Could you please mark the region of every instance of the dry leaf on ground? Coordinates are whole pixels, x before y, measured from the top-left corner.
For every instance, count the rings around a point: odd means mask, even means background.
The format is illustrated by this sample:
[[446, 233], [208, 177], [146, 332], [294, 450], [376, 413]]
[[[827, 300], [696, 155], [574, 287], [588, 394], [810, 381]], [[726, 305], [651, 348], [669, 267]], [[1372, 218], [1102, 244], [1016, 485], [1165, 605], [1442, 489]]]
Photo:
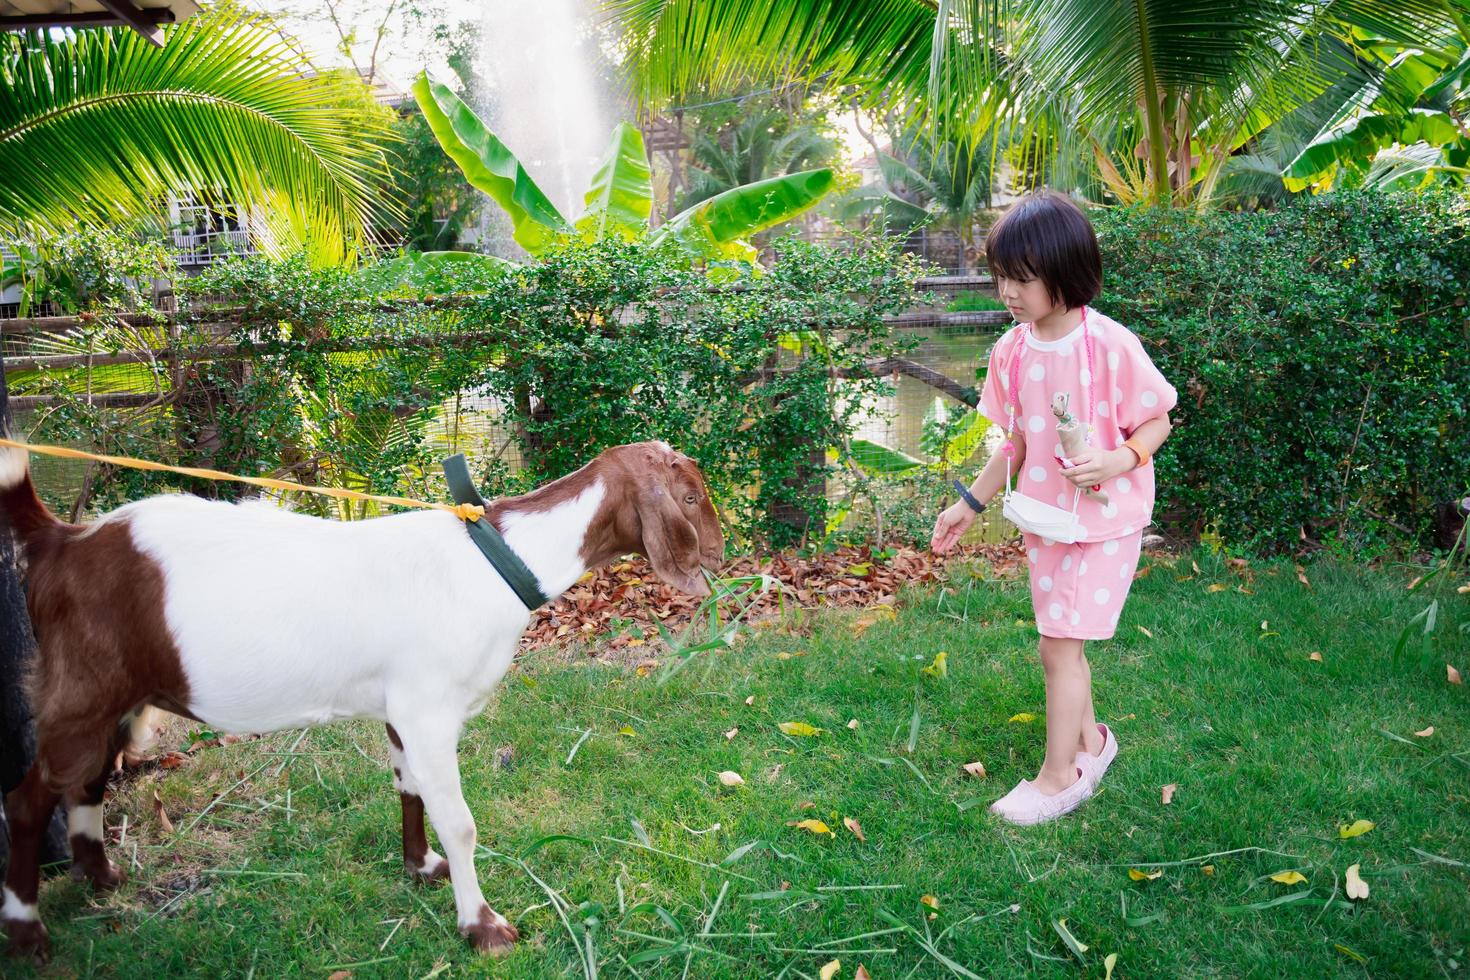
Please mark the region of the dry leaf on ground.
[[1360, 869], [1360, 864], [1353, 864], [1347, 869], [1345, 879], [1345, 890], [1348, 897], [1354, 900], [1362, 900], [1369, 897], [1369, 886], [1362, 879], [1359, 873]]
[[1161, 804], [1166, 805], [1171, 804], [1172, 799], [1177, 788], [1177, 784], [1170, 783], [1161, 788]]
[[844, 817], [843, 822], [844, 826], [861, 841], [865, 843], [866, 839], [865, 835], [860, 824], [856, 819], [849, 817]]
[[777, 726], [784, 734], [800, 737], [813, 737], [818, 735], [824, 730], [803, 722], [782, 722]]
[[153, 793], [153, 803], [154, 813], [161, 827], [165, 833], [174, 833], [174, 826], [165, 810], [164, 805], [156, 789]]
[[1271, 875], [1270, 879], [1285, 885], [1293, 885], [1301, 883], [1307, 880], [1306, 876], [1295, 870], [1288, 870]]
[[1431, 725], [1420, 731], [1414, 732], [1415, 737], [1426, 738], [1432, 736], [1436, 729]]
[[819, 980], [831, 980], [840, 971], [841, 965], [841, 960], [834, 959], [822, 966], [819, 972]]
[[1347, 839], [1363, 835], [1374, 829], [1376, 825], [1374, 822], [1364, 819], [1359, 819], [1348, 825], [1342, 825], [1339, 832], [1341, 839]]
[[832, 837], [836, 836], [827, 824], [819, 819], [813, 818], [795, 822], [791, 826], [806, 830], [814, 834], [826, 834]]
[[1461, 673], [1452, 665], [1446, 664], [1447, 676], [1448, 683], [1457, 685], [1462, 683]]
[[727, 770], [718, 773], [718, 779], [723, 786], [730, 787], [738, 787], [746, 784], [742, 776], [736, 772]]
[[966, 764], [962, 767], [965, 772], [970, 775], [977, 778], [987, 778], [987, 773], [983, 764], [979, 761], [975, 761]]
[[1155, 880], [1163, 876], [1163, 869], [1157, 869], [1147, 872], [1137, 869], [1130, 868], [1128, 872], [1129, 879], [1136, 881]]

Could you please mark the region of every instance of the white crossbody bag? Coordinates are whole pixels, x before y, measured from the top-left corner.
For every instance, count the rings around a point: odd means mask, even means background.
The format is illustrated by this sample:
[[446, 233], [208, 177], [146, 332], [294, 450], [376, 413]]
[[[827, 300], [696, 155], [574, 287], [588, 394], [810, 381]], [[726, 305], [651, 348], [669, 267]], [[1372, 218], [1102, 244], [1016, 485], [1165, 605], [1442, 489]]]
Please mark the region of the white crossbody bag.
[[[1029, 325], [1024, 324], [1012, 358], [1009, 373], [1011, 399], [1005, 451], [1008, 457], [1007, 480], [1003, 496], [1003, 516], [1020, 530], [1062, 543], [1071, 544], [1084, 539], [1087, 531], [1078, 518], [1078, 507], [1082, 494], [1081, 487], [1075, 489], [1071, 509], [1067, 510], [1024, 494], [1015, 489], [1015, 451], [1013, 437], [1020, 408], [1019, 393], [1020, 359], [1025, 348]], [[1082, 313], [1082, 328], [1088, 363], [1088, 411], [1087, 424], [1090, 431], [1095, 413], [1095, 371], [1092, 340], [1087, 324], [1087, 310], [1084, 306]]]

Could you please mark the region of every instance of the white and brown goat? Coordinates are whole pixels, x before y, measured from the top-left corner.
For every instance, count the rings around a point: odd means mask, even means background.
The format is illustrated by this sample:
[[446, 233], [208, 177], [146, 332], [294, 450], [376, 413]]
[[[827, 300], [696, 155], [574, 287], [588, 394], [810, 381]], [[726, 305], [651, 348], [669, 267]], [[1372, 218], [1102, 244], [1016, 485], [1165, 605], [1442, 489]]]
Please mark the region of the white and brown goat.
[[[13, 527], [23, 557], [30, 615], [40, 648], [30, 683], [38, 746], [36, 764], [5, 800], [12, 846], [0, 914], [13, 951], [45, 955], [49, 939], [38, 912], [38, 848], [53, 808], [65, 798], [75, 870], [106, 890], [122, 877], [103, 852], [102, 798], [114, 758], [128, 747], [138, 714], [154, 705], [224, 732], [262, 732], [369, 717], [386, 722], [391, 766], [402, 803], [404, 859], [413, 875], [451, 879], [461, 931], [478, 951], [508, 950], [518, 931], [485, 902], [474, 870], [475, 822], [461, 792], [457, 746], [464, 723], [483, 708], [511, 663], [530, 614], [449, 512], [422, 511], [349, 524], [320, 520], [259, 503], [234, 505], [169, 494], [128, 504], [83, 527], [58, 521], [36, 497], [25, 452], [0, 447], [0, 524]], [[522, 497], [496, 501], [486, 513], [551, 597], [561, 594], [589, 569], [632, 551], [646, 554], [659, 578], [689, 593], [708, 594], [701, 570], [722, 561], [724, 539], [698, 467], [662, 442], [610, 448], [584, 468]], [[446, 854], [430, 851], [423, 823], [426, 809]]]

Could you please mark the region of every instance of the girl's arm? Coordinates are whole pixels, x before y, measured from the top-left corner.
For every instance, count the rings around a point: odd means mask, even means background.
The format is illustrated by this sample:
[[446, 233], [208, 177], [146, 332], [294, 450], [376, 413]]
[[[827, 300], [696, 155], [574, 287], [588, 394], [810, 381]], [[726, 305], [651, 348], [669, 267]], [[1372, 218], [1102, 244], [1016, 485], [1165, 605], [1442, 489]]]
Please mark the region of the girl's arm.
[[[1012, 466], [1018, 471], [1024, 462], [1026, 454], [1025, 440], [1018, 432], [1011, 437], [1017, 453], [1013, 462], [1001, 451], [994, 452], [970, 487], [970, 491], [982, 504], [986, 504], [999, 492], [1006, 482], [1008, 467]], [[951, 549], [979, 515], [962, 499], [939, 514], [931, 540], [931, 548], [937, 553], [943, 554]]]
[[[1063, 476], [1075, 485], [1084, 487], [1096, 485], [1132, 470], [1138, 465], [1139, 459], [1132, 449], [1125, 445], [1113, 450], [1093, 450], [1082, 454], [1073, 461], [1074, 467], [1063, 470]], [[1150, 419], [1138, 425], [1128, 439], [1138, 444], [1152, 457], [1167, 438], [1173, 427], [1166, 412], [1163, 416]]]

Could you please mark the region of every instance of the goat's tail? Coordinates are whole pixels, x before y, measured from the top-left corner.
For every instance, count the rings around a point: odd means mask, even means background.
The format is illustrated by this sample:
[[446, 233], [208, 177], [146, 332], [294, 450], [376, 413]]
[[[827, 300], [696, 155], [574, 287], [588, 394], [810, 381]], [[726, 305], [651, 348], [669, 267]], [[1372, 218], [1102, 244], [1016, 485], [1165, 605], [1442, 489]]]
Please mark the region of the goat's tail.
[[37, 495], [31, 477], [29, 465], [29, 454], [26, 450], [0, 445], [0, 523], [9, 523], [23, 543], [38, 530], [63, 524], [47, 508]]

